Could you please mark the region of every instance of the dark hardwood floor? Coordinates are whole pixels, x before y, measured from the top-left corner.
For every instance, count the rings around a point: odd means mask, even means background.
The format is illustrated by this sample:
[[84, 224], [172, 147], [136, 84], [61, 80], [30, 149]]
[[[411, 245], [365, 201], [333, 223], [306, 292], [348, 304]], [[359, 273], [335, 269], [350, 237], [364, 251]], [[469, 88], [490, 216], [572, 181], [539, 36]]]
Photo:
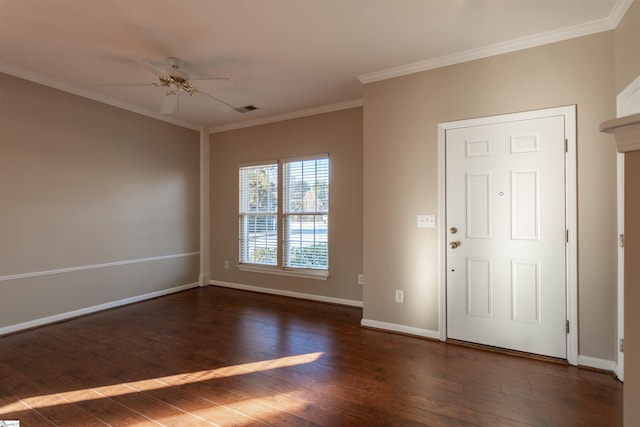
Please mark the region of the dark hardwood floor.
[[564, 364], [529, 359], [361, 328], [359, 323], [363, 313], [358, 309], [208, 286], [0, 338], [0, 420], [21, 420], [21, 427], [34, 426], [157, 425], [180, 426], [240, 425], [404, 426], [417, 425], [448, 426], [617, 426], [622, 424], [622, 385], [609, 374], [581, 369]]

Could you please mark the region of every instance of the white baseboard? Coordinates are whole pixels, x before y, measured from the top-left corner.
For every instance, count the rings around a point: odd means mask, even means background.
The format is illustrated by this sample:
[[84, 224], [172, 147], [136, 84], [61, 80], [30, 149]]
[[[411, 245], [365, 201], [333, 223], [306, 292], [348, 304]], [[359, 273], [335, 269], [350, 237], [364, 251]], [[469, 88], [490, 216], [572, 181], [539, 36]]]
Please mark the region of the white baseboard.
[[72, 311], [30, 321], [5, 327], [0, 328], [0, 336], [54, 323], [89, 314], [150, 299], [182, 291], [196, 287], [200, 285], [199, 283], [192, 283], [163, 290], [114, 301]]
[[587, 356], [579, 355], [578, 358], [578, 365], [607, 371], [612, 372], [616, 372], [617, 368], [616, 363], [613, 361], [596, 358], [591, 357]]
[[361, 325], [366, 327], [412, 335], [431, 339], [440, 340], [440, 332], [426, 329], [412, 327], [404, 325], [384, 322], [367, 319], [361, 319]]
[[614, 366], [613, 372], [618, 380], [622, 382], [624, 382], [624, 369], [617, 363], [613, 362], [613, 366]]
[[211, 279], [210, 284], [216, 286], [231, 288], [240, 290], [244, 290], [275, 295], [284, 296], [302, 299], [324, 302], [349, 306], [358, 307], [363, 307], [363, 301], [344, 299], [319, 295], [288, 291], [262, 287], [235, 283], [220, 281]]
[[200, 286], [206, 286], [210, 284], [211, 278], [210, 280], [211, 274], [209, 273], [202, 274], [202, 272], [199, 276], [199, 282]]

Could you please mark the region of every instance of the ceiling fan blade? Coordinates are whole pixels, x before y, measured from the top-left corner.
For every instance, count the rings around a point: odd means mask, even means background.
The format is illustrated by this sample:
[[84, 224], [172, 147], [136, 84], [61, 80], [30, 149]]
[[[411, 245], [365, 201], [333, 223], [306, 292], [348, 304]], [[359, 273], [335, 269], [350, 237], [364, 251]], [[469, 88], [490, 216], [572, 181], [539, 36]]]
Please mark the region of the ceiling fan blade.
[[167, 94], [162, 104], [160, 112], [162, 114], [171, 114], [178, 110], [178, 98], [179, 90], [174, 94]]
[[210, 78], [203, 78], [189, 79], [190, 81], [195, 82], [208, 82], [205, 86], [217, 89], [230, 88], [236, 88], [235, 84], [228, 78], [208, 77]]
[[198, 91], [197, 93], [201, 94], [209, 98], [213, 101], [215, 106], [222, 111], [227, 112], [234, 110], [235, 107], [211, 95], [204, 92]]
[[151, 64], [139, 58], [133, 57], [129, 57], [130, 60], [141, 66], [145, 68], [149, 71], [155, 74], [159, 77], [165, 77], [166, 75], [163, 71], [157, 68]]

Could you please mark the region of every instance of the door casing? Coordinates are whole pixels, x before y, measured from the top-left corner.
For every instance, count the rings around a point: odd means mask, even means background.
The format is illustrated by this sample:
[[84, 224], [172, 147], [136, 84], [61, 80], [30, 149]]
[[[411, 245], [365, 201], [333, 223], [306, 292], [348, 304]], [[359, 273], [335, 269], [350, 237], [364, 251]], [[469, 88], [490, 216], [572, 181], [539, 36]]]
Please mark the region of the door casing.
[[445, 147], [447, 130], [464, 127], [479, 126], [555, 116], [563, 116], [565, 124], [565, 138], [567, 142], [567, 151], [565, 157], [565, 189], [566, 221], [568, 234], [566, 256], [566, 312], [570, 327], [567, 336], [567, 359], [570, 364], [578, 365], [578, 327], [577, 298], [577, 178], [576, 159], [576, 105], [566, 106], [454, 121], [438, 123], [438, 200], [439, 204], [438, 215], [442, 220], [437, 222], [439, 277], [439, 303], [440, 307], [439, 320], [440, 341], [446, 341], [447, 337], [446, 286], [446, 245], [447, 239], [444, 221], [446, 217], [446, 170]]

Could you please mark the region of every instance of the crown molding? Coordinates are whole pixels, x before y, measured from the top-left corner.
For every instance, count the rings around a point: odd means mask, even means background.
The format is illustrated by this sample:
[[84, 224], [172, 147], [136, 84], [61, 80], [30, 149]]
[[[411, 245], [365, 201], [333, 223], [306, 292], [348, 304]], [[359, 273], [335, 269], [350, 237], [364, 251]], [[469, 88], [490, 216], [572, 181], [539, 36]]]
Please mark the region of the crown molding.
[[157, 113], [112, 99], [81, 88], [75, 87], [57, 80], [46, 77], [39, 74], [19, 69], [0, 62], [0, 72], [62, 91], [85, 98], [152, 118], [158, 120], [197, 131], [199, 128], [193, 124]]
[[634, 0], [618, 0], [611, 13], [607, 18], [593, 21], [548, 32], [516, 39], [491, 45], [476, 49], [472, 49], [431, 59], [360, 75], [358, 79], [362, 84], [366, 84], [425, 71], [485, 58], [566, 40], [615, 29]]
[[363, 99], [355, 99], [353, 100], [302, 110], [265, 117], [247, 121], [239, 122], [213, 127], [208, 130], [210, 134], [218, 133], [233, 130], [261, 125], [271, 123], [309, 116], [321, 114], [359, 107], [363, 106]]
[[609, 21], [614, 29], [615, 29], [623, 18], [629, 8], [632, 4], [634, 0], [618, 0], [608, 18]]

